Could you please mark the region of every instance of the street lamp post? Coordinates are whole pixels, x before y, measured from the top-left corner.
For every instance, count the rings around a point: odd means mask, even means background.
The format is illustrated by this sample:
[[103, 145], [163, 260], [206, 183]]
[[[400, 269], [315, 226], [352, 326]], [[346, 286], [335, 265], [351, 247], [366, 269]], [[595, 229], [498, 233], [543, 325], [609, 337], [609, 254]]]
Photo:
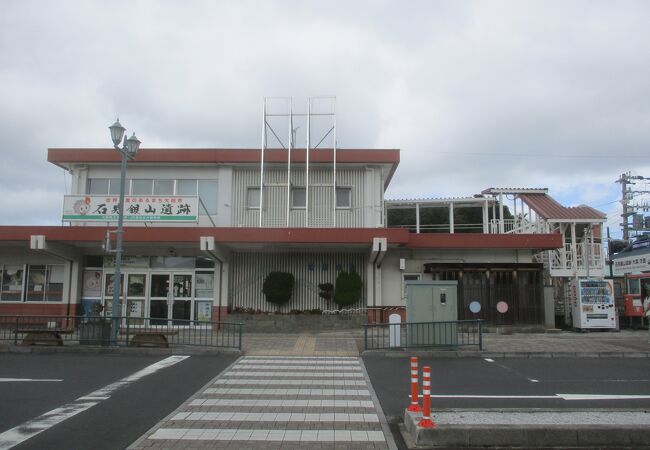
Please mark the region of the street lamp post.
[[[113, 125], [109, 127], [114, 148], [120, 152], [121, 156], [120, 187], [118, 210], [118, 219], [117, 240], [115, 254], [115, 270], [113, 282], [112, 315], [111, 338], [111, 345], [117, 345], [117, 337], [119, 326], [119, 315], [118, 313], [120, 292], [122, 288], [121, 283], [121, 264], [123, 248], [123, 215], [124, 211], [125, 179], [126, 165], [127, 159], [134, 159], [139, 148], [140, 142], [134, 134], [128, 139], [124, 136], [125, 128], [120, 124], [118, 119]], [[123, 140], [123, 144], [121, 149], [119, 145]]]

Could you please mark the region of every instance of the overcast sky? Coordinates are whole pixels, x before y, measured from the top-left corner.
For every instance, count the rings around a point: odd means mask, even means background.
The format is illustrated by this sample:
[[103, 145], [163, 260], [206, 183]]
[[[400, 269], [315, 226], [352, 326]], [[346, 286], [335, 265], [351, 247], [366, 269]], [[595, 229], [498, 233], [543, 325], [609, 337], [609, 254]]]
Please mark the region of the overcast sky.
[[109, 147], [108, 127], [118, 114], [128, 133], [135, 131], [145, 147], [260, 147], [262, 98], [266, 96], [293, 96], [295, 110], [304, 110], [308, 96], [336, 95], [338, 147], [401, 148], [401, 162], [386, 198], [470, 196], [488, 187], [549, 187], [551, 195], [568, 206], [586, 203], [608, 213], [613, 232], [617, 235], [620, 186], [613, 181], [625, 170], [650, 177], [650, 1], [343, 1], [58, 1], [4, 0], [0, 2], [0, 180], [1, 224], [60, 224], [62, 198], [71, 179], [45, 159], [48, 147]]

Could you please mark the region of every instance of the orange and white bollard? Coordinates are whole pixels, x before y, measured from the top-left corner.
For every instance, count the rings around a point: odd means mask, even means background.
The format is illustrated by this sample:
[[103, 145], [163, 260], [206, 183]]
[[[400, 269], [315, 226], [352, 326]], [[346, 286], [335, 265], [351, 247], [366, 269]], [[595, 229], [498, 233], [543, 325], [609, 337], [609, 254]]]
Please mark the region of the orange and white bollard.
[[418, 425], [421, 427], [431, 429], [436, 428], [436, 424], [431, 417], [431, 405], [430, 396], [431, 380], [430, 367], [426, 366], [423, 369], [423, 416]]
[[411, 357], [410, 368], [411, 366], [411, 403], [407, 410], [413, 412], [418, 412], [423, 411], [419, 405], [419, 400], [418, 377], [418, 357]]

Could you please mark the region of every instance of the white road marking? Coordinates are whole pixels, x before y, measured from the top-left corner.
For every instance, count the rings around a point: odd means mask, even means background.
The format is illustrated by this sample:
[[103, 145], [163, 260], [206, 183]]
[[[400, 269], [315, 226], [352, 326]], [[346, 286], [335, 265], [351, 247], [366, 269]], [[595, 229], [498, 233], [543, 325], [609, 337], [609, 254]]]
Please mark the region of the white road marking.
[[[96, 405], [102, 400], [109, 398], [112, 393], [146, 376], [173, 365], [189, 357], [190, 356], [171, 356], [147, 367], [139, 371], [76, 400], [46, 413], [0, 434], [0, 450], [5, 450], [13, 447], [50, 428], [55, 425], [64, 421]], [[85, 401], [84, 398], [91, 398], [99, 400], [97, 401]]]
[[260, 377], [267, 378], [282, 377], [286, 378], [289, 377], [295, 378], [304, 377], [320, 377], [330, 375], [335, 375], [338, 377], [353, 377], [362, 378], [364, 374], [360, 371], [348, 372], [325, 373], [321, 370], [309, 372], [298, 372], [294, 371], [286, 372], [264, 371], [238, 371], [232, 370], [222, 375], [225, 377], [253, 377], [260, 378]]
[[494, 362], [494, 360], [490, 358], [484, 358], [485, 361], [492, 363]]
[[253, 429], [217, 429], [203, 428], [199, 429], [183, 428], [159, 428], [148, 439], [175, 440], [200, 440], [223, 441], [271, 441], [294, 442], [385, 442], [383, 431], [323, 430], [285, 430]]
[[62, 379], [41, 379], [21, 378], [0, 378], [0, 382], [61, 382], [64, 380]]
[[[440, 395], [430, 395], [431, 398], [464, 398], [487, 399], [559, 399], [558, 395], [475, 395], [453, 394], [447, 395], [444, 394]], [[424, 396], [420, 393], [419, 397], [421, 398]]]
[[557, 396], [565, 400], [571, 401], [574, 400], [623, 400], [646, 399], [650, 399], [650, 395], [622, 395], [582, 394], [557, 394]]
[[[560, 399], [569, 401], [582, 400], [586, 401], [599, 400], [625, 400], [646, 399], [650, 399], [650, 395], [620, 395], [598, 394], [565, 394], [543, 395], [481, 395], [459, 394], [440, 394], [436, 395], [430, 395], [431, 398], [462, 398], [485, 399]], [[422, 393], [418, 397], [423, 398]]]
[[530, 379], [529, 377], [529, 381], [534, 382], [532, 383], [537, 383], [540, 381], [536, 379]]
[[259, 369], [267, 370], [272, 369], [277, 370], [281, 369], [286, 370], [317, 371], [332, 371], [336, 372], [343, 371], [361, 371], [360, 366], [356, 365], [337, 365], [305, 364], [292, 364], [288, 365], [272, 364], [245, 364], [240, 362], [232, 368], [234, 369], [244, 370]]
[[241, 395], [262, 395], [293, 396], [297, 395], [312, 396], [331, 396], [335, 397], [346, 396], [370, 396], [369, 391], [364, 389], [304, 389], [284, 388], [274, 389], [252, 388], [209, 388], [204, 391], [205, 394], [217, 394], [224, 395], [228, 394]]
[[173, 416], [170, 420], [175, 421], [229, 421], [255, 422], [315, 422], [378, 423], [379, 419], [377, 414], [353, 413], [314, 413], [276, 412], [270, 413], [248, 412], [230, 412], [180, 412]]
[[270, 379], [266, 380], [254, 379], [220, 379], [215, 381], [214, 385], [253, 385], [257, 386], [262, 385], [287, 385], [310, 386], [365, 386], [366, 384], [365, 380], [338, 380], [331, 378], [325, 379]]
[[287, 407], [291, 408], [295, 407], [306, 408], [375, 408], [374, 402], [367, 400], [340, 400], [318, 399], [305, 399], [301, 400], [297, 399], [286, 400], [252, 399], [211, 399], [197, 398], [190, 402], [189, 406], [254, 406], [258, 408], [271, 407]]

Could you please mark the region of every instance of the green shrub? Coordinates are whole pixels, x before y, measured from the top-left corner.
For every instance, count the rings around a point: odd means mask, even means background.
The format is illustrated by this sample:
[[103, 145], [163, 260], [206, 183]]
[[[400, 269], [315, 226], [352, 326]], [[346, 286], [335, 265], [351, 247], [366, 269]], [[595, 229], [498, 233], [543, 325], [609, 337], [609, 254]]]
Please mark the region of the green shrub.
[[334, 285], [331, 283], [321, 283], [323, 284], [318, 284], [318, 288], [320, 289], [319, 296], [320, 297], [324, 299], [330, 301], [333, 297]]
[[263, 284], [263, 292], [266, 298], [266, 301], [279, 305], [283, 304], [289, 301], [291, 297], [294, 285], [295, 279], [292, 274], [284, 272], [270, 272], [267, 276]]
[[340, 307], [347, 306], [358, 302], [361, 297], [362, 289], [362, 281], [358, 273], [354, 272], [349, 273], [347, 272], [340, 272], [336, 280], [336, 285], [334, 295], [334, 302]]

